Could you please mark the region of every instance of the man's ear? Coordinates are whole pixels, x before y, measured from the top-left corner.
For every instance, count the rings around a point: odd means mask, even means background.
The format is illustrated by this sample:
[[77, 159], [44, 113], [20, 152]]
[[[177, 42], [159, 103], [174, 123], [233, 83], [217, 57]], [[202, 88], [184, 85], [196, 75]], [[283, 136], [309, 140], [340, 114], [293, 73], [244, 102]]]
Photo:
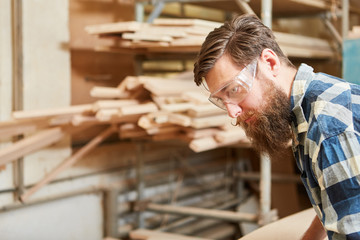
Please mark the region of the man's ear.
[[273, 76], [275, 77], [279, 74], [280, 68], [280, 60], [276, 53], [272, 50], [268, 48], [267, 48], [263, 50], [260, 57], [261, 61], [264, 63], [266, 68], [270, 71], [271, 71]]

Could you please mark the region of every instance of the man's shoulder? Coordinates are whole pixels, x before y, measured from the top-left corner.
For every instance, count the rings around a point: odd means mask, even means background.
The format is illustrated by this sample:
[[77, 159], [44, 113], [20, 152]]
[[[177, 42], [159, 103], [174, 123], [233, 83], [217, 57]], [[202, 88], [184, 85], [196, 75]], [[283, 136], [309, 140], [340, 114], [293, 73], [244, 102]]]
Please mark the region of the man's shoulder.
[[[351, 84], [339, 78], [322, 73], [317, 73], [309, 84], [304, 96], [304, 106], [307, 110], [308, 118], [312, 123], [310, 128], [317, 128], [325, 138], [340, 134], [341, 133], [348, 129], [348, 127], [353, 125], [353, 93]], [[309, 129], [309, 134], [311, 134], [312, 129]]]

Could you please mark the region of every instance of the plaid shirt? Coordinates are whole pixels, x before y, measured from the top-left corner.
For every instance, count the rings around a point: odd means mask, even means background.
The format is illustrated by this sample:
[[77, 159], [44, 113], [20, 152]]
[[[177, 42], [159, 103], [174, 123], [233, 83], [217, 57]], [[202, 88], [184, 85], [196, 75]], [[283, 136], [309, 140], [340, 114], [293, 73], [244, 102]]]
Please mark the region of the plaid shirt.
[[322, 73], [314, 73], [312, 68], [303, 63], [299, 68], [292, 87], [291, 100], [291, 105], [293, 117], [292, 127], [293, 133], [293, 150], [296, 161], [301, 173], [301, 178], [314, 208], [327, 231], [329, 239], [360, 239], [360, 86], [345, 81]]

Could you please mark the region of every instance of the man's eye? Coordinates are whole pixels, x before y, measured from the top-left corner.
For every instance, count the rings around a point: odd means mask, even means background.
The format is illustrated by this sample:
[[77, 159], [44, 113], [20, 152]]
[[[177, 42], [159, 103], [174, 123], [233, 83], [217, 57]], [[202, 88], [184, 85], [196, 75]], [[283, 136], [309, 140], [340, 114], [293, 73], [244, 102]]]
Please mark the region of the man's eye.
[[229, 94], [230, 96], [239, 92], [239, 86], [234, 86], [236, 87], [231, 88], [229, 92]]
[[221, 103], [222, 101], [222, 99], [218, 97], [215, 97], [213, 98], [215, 102]]

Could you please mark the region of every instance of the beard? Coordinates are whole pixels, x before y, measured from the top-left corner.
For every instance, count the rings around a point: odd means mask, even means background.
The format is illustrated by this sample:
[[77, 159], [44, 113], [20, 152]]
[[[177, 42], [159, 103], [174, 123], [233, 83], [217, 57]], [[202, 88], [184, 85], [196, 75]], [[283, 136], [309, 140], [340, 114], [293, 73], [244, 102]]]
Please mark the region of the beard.
[[[266, 82], [267, 87], [264, 92], [267, 94], [263, 108], [258, 111], [255, 110], [247, 112], [238, 117], [236, 125], [243, 127], [247, 136], [252, 142], [255, 149], [261, 152], [266, 152], [271, 155], [282, 151], [286, 149], [292, 136], [290, 125], [291, 119], [290, 101], [284, 92], [271, 81]], [[252, 116], [254, 120], [247, 123], [248, 122], [243, 121], [247, 119]]]

